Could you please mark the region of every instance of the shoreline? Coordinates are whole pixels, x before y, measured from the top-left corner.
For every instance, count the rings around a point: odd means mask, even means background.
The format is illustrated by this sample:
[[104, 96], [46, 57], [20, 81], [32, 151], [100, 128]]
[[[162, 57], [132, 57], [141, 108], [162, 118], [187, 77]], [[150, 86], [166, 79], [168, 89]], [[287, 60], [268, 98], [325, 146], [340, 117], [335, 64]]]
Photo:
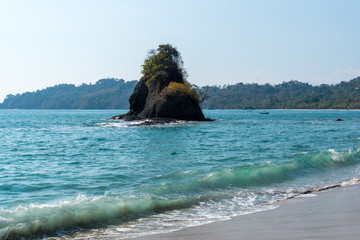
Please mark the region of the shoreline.
[[138, 240], [146, 240], [165, 239], [178, 240], [182, 239], [197, 240], [210, 239], [208, 240], [222, 239], [226, 240], [245, 239], [332, 239], [357, 239], [360, 234], [360, 184], [353, 185], [334, 188], [314, 192], [273, 204], [273, 205], [278, 206], [273, 209], [244, 215], [237, 216], [229, 220], [211, 223], [203, 225], [181, 229], [176, 231], [132, 238]]

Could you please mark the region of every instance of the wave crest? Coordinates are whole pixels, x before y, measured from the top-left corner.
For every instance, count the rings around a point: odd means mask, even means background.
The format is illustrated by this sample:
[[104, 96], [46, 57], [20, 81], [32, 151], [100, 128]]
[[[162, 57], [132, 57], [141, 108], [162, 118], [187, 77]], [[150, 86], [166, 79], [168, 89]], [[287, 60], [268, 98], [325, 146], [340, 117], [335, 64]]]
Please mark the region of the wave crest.
[[[210, 202], [234, 197], [233, 193], [256, 186], [268, 186], [274, 183], [287, 181], [306, 174], [316, 173], [320, 169], [338, 168], [358, 163], [359, 159], [359, 151], [337, 152], [333, 150], [325, 152], [300, 154], [292, 161], [276, 164], [269, 162], [261, 164], [242, 166], [230, 169], [222, 169], [214, 171], [210, 174], [189, 172], [177, 176], [178, 181], [171, 181], [158, 185], [141, 187], [133, 191], [134, 198], [117, 196], [110, 194], [98, 197], [79, 196], [75, 201], [67, 201], [52, 205], [34, 205], [27, 207], [19, 207], [14, 210], [0, 210], [0, 238], [7, 239], [26, 237], [33, 238], [41, 236], [54, 235], [63, 231], [67, 233], [84, 229], [104, 227], [168, 211], [200, 206], [203, 202]], [[224, 189], [236, 189], [229, 192]], [[185, 178], [189, 173], [192, 178]], [[166, 180], [167, 176], [161, 176]], [[347, 184], [338, 184], [342, 186]]]

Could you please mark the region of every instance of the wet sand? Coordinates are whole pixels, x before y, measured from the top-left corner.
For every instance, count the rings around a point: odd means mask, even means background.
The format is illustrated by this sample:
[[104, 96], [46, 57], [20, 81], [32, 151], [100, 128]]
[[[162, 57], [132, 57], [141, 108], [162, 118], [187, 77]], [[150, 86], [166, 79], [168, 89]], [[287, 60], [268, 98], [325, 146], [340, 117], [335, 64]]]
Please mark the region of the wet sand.
[[303, 197], [291, 199], [277, 204], [279, 206], [275, 209], [236, 217], [228, 221], [218, 222], [200, 226], [182, 229], [174, 232], [141, 237], [134, 239], [141, 240], [169, 239], [174, 240], [184, 239], [195, 240], [210, 240], [221, 239], [225, 240], [246, 239], [318, 239], [360, 239], [360, 184], [352, 186], [338, 188], [317, 193], [312, 197]]

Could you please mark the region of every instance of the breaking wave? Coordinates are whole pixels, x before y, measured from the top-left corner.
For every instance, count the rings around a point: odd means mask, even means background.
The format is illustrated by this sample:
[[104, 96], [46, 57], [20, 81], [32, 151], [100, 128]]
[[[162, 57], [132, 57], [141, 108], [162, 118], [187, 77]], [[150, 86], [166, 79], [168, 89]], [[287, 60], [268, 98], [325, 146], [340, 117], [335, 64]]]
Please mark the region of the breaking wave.
[[[103, 196], [95, 197], [80, 196], [73, 200], [54, 204], [32, 205], [26, 207], [20, 206], [12, 210], [0, 210], [0, 239], [15, 239], [23, 237], [30, 238], [59, 235], [65, 233], [69, 233], [85, 229], [104, 227], [118, 224], [143, 217], [147, 217], [173, 210], [189, 209], [205, 203], [233, 198], [240, 191], [251, 191], [252, 187], [260, 186], [271, 186], [271, 184], [285, 182], [309, 174], [316, 174], [319, 170], [339, 168], [359, 163], [359, 151], [353, 151], [337, 152], [331, 149], [325, 152], [300, 154], [290, 161], [281, 163], [268, 163], [240, 166], [230, 169], [223, 169], [215, 170], [210, 173], [204, 173], [187, 178], [187, 174], [192, 172], [185, 172], [176, 176], [179, 181], [170, 181], [163, 184], [141, 187], [132, 191], [131, 194], [107, 194]], [[336, 187], [358, 182], [358, 180], [352, 180], [348, 182], [336, 185]], [[294, 191], [293, 195], [300, 193], [306, 194], [306, 191]], [[160, 176], [166, 178], [174, 178], [170, 176]]]

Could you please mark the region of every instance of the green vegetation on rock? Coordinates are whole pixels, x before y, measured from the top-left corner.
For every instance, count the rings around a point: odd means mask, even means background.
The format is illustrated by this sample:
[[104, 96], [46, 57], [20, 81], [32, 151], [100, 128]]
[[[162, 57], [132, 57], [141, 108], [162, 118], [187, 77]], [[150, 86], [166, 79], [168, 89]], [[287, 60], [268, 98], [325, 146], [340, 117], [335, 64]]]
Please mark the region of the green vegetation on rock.
[[167, 94], [177, 96], [188, 97], [198, 102], [200, 102], [200, 99], [199, 94], [198, 94], [196, 89], [191, 87], [191, 86], [188, 82], [182, 83], [171, 82], [167, 88]]
[[147, 58], [142, 66], [143, 68], [141, 73], [143, 74], [146, 79], [146, 86], [149, 88], [153, 87], [157, 81], [161, 81], [167, 79], [171, 79], [171, 81], [165, 90], [166, 93], [172, 96], [188, 97], [200, 103], [200, 97], [195, 88], [192, 88], [191, 84], [186, 81], [187, 73], [183, 65], [183, 61], [181, 55], [176, 48], [168, 44], [163, 45], [159, 45], [156, 51], [155, 49], [150, 50]]
[[143, 67], [142, 74], [147, 77], [146, 85], [149, 86], [154, 83], [159, 76], [163, 76], [165, 78], [169, 77], [174, 78], [175, 81], [180, 80], [178, 81], [185, 80], [187, 75], [186, 71], [183, 67], [183, 62], [180, 54], [175, 47], [168, 44], [164, 45], [159, 45], [158, 50], [153, 50], [155, 49], [150, 50], [147, 58], [142, 66]]

